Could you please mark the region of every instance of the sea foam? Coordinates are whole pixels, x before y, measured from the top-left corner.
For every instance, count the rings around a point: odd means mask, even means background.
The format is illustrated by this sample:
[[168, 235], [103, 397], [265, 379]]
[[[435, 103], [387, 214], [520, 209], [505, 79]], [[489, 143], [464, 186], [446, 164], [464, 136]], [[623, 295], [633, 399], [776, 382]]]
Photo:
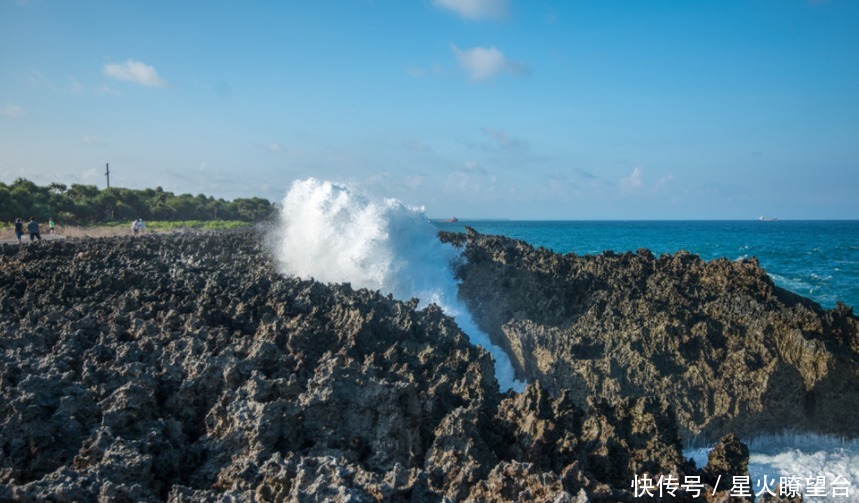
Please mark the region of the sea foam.
[[282, 273], [329, 283], [350, 283], [353, 287], [377, 290], [403, 300], [415, 297], [420, 300], [420, 308], [434, 302], [454, 319], [474, 344], [478, 344], [490, 352], [495, 360], [496, 377], [502, 390], [510, 388], [520, 392], [525, 384], [516, 380], [510, 359], [502, 349], [491, 342], [487, 334], [480, 330], [468, 311], [457, 296], [458, 286], [452, 267], [461, 254], [452, 246], [438, 241], [436, 228], [429, 222], [422, 209], [407, 206], [395, 199], [377, 199], [364, 196], [346, 186], [311, 178], [294, 182], [283, 201], [276, 242], [276, 258]]
[[[799, 488], [798, 493], [804, 496], [804, 501], [826, 501], [859, 502], [859, 439], [849, 440], [826, 435], [787, 432], [782, 434], [765, 435], [750, 439], [747, 443], [750, 449], [749, 472], [753, 492], [757, 493], [763, 490], [763, 480], [779, 481], [783, 478], [795, 480]], [[695, 460], [698, 466], [705, 466], [710, 448], [693, 448], [685, 450], [684, 455]], [[822, 481], [822, 495], [817, 494]], [[810, 481], [819, 488], [814, 490], [810, 485]]]

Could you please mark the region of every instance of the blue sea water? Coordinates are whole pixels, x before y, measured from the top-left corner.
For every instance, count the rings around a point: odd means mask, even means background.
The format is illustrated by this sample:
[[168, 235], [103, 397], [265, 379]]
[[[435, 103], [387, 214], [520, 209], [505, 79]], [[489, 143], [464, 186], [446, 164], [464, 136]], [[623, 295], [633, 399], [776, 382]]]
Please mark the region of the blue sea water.
[[657, 255], [685, 250], [694, 253], [707, 261], [723, 257], [733, 260], [755, 256], [777, 285], [812, 299], [826, 308], [833, 308], [839, 301], [859, 309], [859, 220], [837, 221], [538, 221], [508, 221], [472, 220], [453, 223], [433, 222], [440, 230], [463, 231], [466, 225], [484, 234], [495, 234], [523, 240], [537, 247], [541, 246], [559, 253], [596, 254], [606, 250], [621, 252], [647, 248]]

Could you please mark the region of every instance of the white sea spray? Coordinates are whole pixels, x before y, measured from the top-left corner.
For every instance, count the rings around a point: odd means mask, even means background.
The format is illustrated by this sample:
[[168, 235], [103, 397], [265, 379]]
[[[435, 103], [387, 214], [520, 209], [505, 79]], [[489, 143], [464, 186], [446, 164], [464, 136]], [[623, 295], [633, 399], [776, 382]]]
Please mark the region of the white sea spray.
[[433, 302], [451, 316], [472, 341], [488, 350], [495, 359], [496, 376], [502, 391], [511, 388], [521, 392], [525, 383], [516, 380], [509, 356], [480, 330], [465, 306], [457, 297], [458, 285], [451, 265], [459, 258], [459, 253], [453, 246], [438, 241], [436, 228], [429, 222], [422, 209], [407, 206], [395, 199], [379, 199], [362, 196], [347, 186], [311, 178], [294, 182], [284, 199], [275, 241], [275, 256], [282, 273], [329, 283], [350, 283], [353, 287], [377, 290], [403, 300], [417, 297], [422, 308]]
[[[758, 436], [746, 442], [750, 450], [749, 469], [752, 489], [755, 493], [762, 490], [764, 478], [771, 481], [794, 478], [799, 487], [799, 493], [805, 496], [805, 501], [859, 502], [859, 439], [849, 440], [827, 435], [787, 432], [785, 433]], [[684, 453], [687, 457], [691, 457], [700, 468], [706, 464], [708, 454], [711, 448], [689, 448]], [[813, 479], [814, 484], [820, 483], [820, 476], [824, 484], [824, 496], [809, 495], [816, 491], [809, 488], [809, 479]], [[843, 496], [843, 491], [847, 491], [847, 496]]]

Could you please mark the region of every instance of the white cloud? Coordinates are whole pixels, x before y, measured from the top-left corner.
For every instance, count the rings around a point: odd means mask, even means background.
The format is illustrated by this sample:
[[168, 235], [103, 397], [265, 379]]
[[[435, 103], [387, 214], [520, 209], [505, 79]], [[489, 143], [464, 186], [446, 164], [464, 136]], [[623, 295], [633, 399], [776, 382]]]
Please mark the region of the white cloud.
[[16, 104], [7, 102], [3, 109], [3, 115], [10, 117], [21, 117], [26, 115], [25, 109]]
[[121, 80], [131, 81], [145, 86], [154, 87], [164, 87], [168, 83], [159, 77], [155, 68], [142, 62], [129, 59], [120, 64], [106, 64], [103, 69], [103, 73], [108, 76]]
[[525, 64], [512, 61], [507, 58], [500, 50], [495, 47], [478, 47], [470, 49], [462, 50], [455, 45], [451, 44], [452, 49], [456, 56], [460, 66], [465, 70], [472, 82], [478, 82], [490, 79], [502, 73], [507, 73], [513, 75], [520, 75], [527, 72], [527, 67]]
[[675, 184], [673, 176], [669, 174], [661, 177], [657, 182], [650, 184], [647, 183], [644, 176], [644, 171], [640, 166], [636, 166], [630, 175], [620, 179], [620, 192], [623, 194], [631, 194], [654, 195], [658, 193], [670, 192]]
[[453, 12], [463, 18], [476, 20], [487, 19], [500, 19], [506, 17], [508, 13], [509, 0], [432, 0], [435, 5]]
[[622, 193], [634, 193], [639, 191], [643, 185], [643, 172], [642, 167], [636, 166], [628, 177], [622, 177], [620, 180], [620, 189]]

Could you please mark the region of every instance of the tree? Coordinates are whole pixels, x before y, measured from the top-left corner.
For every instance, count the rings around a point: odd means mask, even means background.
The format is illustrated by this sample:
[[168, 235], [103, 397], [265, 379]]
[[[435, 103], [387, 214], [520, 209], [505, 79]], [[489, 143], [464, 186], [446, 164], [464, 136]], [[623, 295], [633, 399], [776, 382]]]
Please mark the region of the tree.
[[43, 188], [26, 179], [18, 178], [10, 185], [0, 184], [0, 220], [32, 216], [43, 221], [50, 217], [60, 217], [65, 224], [87, 223], [117, 219], [139, 218], [162, 220], [242, 220], [250, 222], [268, 218], [276, 207], [268, 201], [257, 197], [227, 201], [202, 194], [193, 195], [187, 194], [175, 195], [160, 188], [140, 190], [113, 187], [101, 190], [94, 185], [73, 184], [69, 186], [53, 182]]
[[96, 198], [100, 190], [94, 185], [90, 185], [72, 184], [66, 193], [73, 199], [78, 200], [87, 199], [91, 200]]
[[0, 183], [0, 220], [5, 222], [12, 221], [16, 218], [24, 218], [25, 209], [20, 204], [13, 196], [11, 191], [4, 185]]
[[48, 186], [49, 192], [53, 194], [60, 194], [64, 193], [67, 189], [67, 186], [63, 184], [59, 183], [50, 183]]

